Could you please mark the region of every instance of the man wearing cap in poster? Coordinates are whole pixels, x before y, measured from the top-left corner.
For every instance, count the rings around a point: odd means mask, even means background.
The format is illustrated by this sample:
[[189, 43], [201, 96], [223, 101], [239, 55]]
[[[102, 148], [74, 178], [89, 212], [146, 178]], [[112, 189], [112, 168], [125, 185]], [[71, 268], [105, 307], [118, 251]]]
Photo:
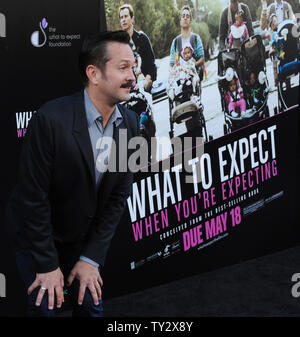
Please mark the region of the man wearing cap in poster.
[[246, 4], [242, 3], [237, 0], [230, 0], [229, 6], [224, 9], [221, 15], [220, 21], [219, 32], [219, 50], [223, 50], [228, 47], [227, 43], [227, 39], [230, 33], [231, 26], [234, 24], [235, 16], [237, 12], [241, 12], [243, 20], [246, 24], [249, 36], [253, 36], [254, 34], [252, 23], [252, 19], [251, 14], [249, 8]]
[[262, 4], [261, 23], [261, 29], [263, 30], [268, 27], [270, 23], [270, 19], [273, 13], [277, 16], [277, 21], [278, 25], [283, 21], [287, 19], [289, 19], [295, 22], [296, 24], [296, 19], [293, 10], [291, 6], [288, 2], [280, 0], [276, 0], [268, 6], [267, 4], [267, 0], [262, 0]]
[[141, 72], [145, 77], [145, 81], [144, 90], [150, 92], [151, 90], [152, 84], [156, 79], [157, 75], [157, 71], [155, 63], [155, 57], [153, 49], [149, 38], [144, 32], [135, 30], [134, 27], [134, 12], [133, 7], [129, 4], [125, 4], [119, 8], [119, 16], [120, 22], [122, 29], [126, 31], [130, 36], [133, 47], [133, 51], [135, 51], [140, 55], [142, 63], [141, 66]]

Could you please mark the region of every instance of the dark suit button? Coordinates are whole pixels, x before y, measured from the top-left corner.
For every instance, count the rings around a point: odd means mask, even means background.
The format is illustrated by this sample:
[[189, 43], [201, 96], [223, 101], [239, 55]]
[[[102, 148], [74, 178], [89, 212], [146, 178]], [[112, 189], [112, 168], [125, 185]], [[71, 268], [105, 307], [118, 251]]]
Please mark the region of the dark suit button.
[[88, 218], [91, 219], [94, 217], [92, 215], [88, 215]]

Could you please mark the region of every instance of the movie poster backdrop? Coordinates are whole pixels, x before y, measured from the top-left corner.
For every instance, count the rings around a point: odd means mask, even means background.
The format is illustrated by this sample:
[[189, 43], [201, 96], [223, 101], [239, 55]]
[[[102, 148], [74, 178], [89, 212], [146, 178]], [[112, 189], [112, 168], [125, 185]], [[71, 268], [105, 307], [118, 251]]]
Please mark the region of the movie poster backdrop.
[[[199, 133], [188, 134], [184, 120], [171, 119], [174, 103], [168, 95], [169, 81], [169, 52], [157, 58], [158, 76], [148, 100], [156, 127], [155, 133], [158, 144], [154, 157], [158, 159], [143, 167], [135, 175], [132, 195], [128, 198], [125, 211], [114, 238], [103, 273], [105, 281], [104, 297], [108, 298], [143, 289], [246, 260], [299, 244], [299, 229], [297, 225], [296, 202], [299, 165], [299, 126], [298, 107], [299, 101], [297, 75], [287, 84], [282, 80], [282, 87], [275, 86], [271, 60], [267, 59], [256, 74], [257, 80], [261, 70], [265, 76], [261, 75], [264, 94], [264, 108], [254, 114], [248, 102], [248, 115], [250, 122], [233, 128], [224, 104], [223, 85], [231, 71], [225, 72], [230, 67], [238, 75], [242, 86], [244, 65], [260, 52], [260, 37], [250, 41], [244, 54], [238, 52], [238, 64], [231, 64], [221, 57], [216, 44], [210, 58], [206, 58], [206, 66], [201, 84], [201, 101], [195, 101], [197, 109], [202, 109], [202, 121], [205, 125]], [[49, 1], [38, 4], [32, 1], [21, 3], [3, 0], [0, 7], [1, 145], [3, 162], [1, 166], [1, 220], [6, 201], [15, 182], [19, 153], [29, 120], [41, 104], [50, 99], [71, 93], [81, 87], [75, 56], [81, 45], [83, 36], [106, 27], [116, 29], [121, 27], [110, 26], [109, 18], [116, 8], [108, 12], [108, 4], [122, 3], [118, 1], [105, 1], [108, 15], [104, 18], [104, 1], [89, 1], [85, 3], [70, 1]], [[11, 248], [9, 229], [4, 229], [1, 222], [0, 272], [5, 278], [5, 292], [1, 292], [1, 315], [24, 315], [25, 296], [23, 284], [18, 277]], [[163, 21], [163, 5], [176, 2], [163, 0], [157, 2], [155, 9], [165, 27], [172, 23]], [[171, 139], [180, 139], [182, 149], [171, 144]], [[136, 27], [149, 33], [140, 22], [136, 22]], [[177, 33], [170, 37], [170, 47], [173, 38], [181, 32], [178, 25]], [[286, 73], [295, 71], [291, 63]], [[130, 1], [134, 8], [139, 1]], [[178, 9], [172, 7], [171, 12], [178, 13]], [[252, 113], [259, 119], [250, 118]], [[172, 127], [175, 134], [170, 133]]]

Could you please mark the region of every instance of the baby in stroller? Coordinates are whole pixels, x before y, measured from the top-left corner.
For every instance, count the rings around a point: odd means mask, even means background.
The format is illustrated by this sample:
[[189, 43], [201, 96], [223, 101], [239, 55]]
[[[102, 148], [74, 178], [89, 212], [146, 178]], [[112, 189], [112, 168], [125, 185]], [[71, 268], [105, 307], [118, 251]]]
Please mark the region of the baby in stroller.
[[197, 89], [200, 84], [200, 79], [195, 65], [195, 61], [192, 56], [193, 54], [193, 49], [191, 45], [187, 43], [182, 49], [180, 57], [177, 55], [175, 55], [175, 65], [171, 69], [169, 75], [169, 97], [174, 101], [175, 97], [180, 98], [181, 102], [191, 100], [200, 107], [200, 98], [197, 94]]
[[190, 43], [184, 43], [179, 53], [175, 53], [175, 63], [169, 70], [169, 75], [167, 89], [167, 93], [169, 98], [170, 130], [170, 138], [173, 138], [174, 134], [174, 123], [178, 124], [185, 123], [186, 129], [188, 134], [198, 137], [198, 136], [202, 137], [204, 130], [204, 135], [207, 142], [209, 139], [207, 133], [205, 119], [203, 114], [204, 108], [201, 102], [201, 83], [199, 71], [196, 67], [193, 55], [194, 51]]
[[[151, 141], [156, 142], [155, 133], [156, 135], [156, 126], [152, 114], [152, 99], [151, 94], [145, 91], [144, 86], [144, 76], [141, 71], [141, 67], [142, 61], [140, 55], [132, 47], [135, 59], [134, 72], [136, 80], [132, 85], [130, 93], [130, 99], [123, 103], [127, 108], [135, 112], [139, 117], [140, 134], [145, 138], [149, 146], [151, 145]], [[149, 161], [156, 161], [156, 153], [154, 148], [153, 154], [149, 149], [148, 152]]]
[[228, 111], [231, 116], [235, 118], [240, 116], [244, 117], [246, 113], [246, 102], [244, 98], [244, 95], [243, 90], [240, 84], [237, 74], [235, 73], [233, 79], [229, 82], [228, 89], [229, 89], [226, 94], [225, 97], [226, 104], [228, 105]]
[[196, 68], [195, 66], [196, 62], [193, 58], [192, 56], [193, 54], [193, 49], [191, 45], [189, 44], [182, 49], [181, 53], [181, 57], [179, 61], [181, 66], [184, 67], [189, 67], [191, 72], [196, 76], [197, 74]]
[[248, 100], [250, 108], [258, 110], [264, 103], [265, 97], [266, 94], [264, 86], [260, 84], [255, 73], [256, 72], [251, 72], [249, 76], [249, 78], [246, 82], [246, 96]]

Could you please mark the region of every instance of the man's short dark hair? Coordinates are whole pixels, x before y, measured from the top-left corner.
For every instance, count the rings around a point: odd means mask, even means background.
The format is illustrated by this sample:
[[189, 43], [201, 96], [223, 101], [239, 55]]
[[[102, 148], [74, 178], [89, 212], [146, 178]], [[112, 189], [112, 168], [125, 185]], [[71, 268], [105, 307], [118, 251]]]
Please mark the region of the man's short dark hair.
[[189, 5], [185, 5], [181, 8], [180, 15], [182, 15], [182, 13], [184, 10], [188, 10], [190, 15], [190, 19], [192, 20], [192, 13], [191, 9]]
[[133, 7], [129, 4], [125, 4], [119, 7], [119, 9], [118, 14], [119, 12], [119, 19], [120, 17], [120, 12], [125, 9], [128, 9], [131, 19], [134, 15], [134, 12]]
[[127, 44], [129, 45], [130, 41], [130, 37], [128, 33], [122, 30], [116, 31], [107, 31], [91, 35], [85, 38], [82, 47], [81, 51], [79, 55], [79, 60], [78, 64], [81, 77], [84, 85], [88, 84], [88, 78], [86, 74], [86, 69], [88, 65], [93, 65], [97, 67], [104, 73], [105, 71], [106, 64], [109, 60], [109, 56], [107, 54], [107, 44], [110, 42], [117, 42]]

